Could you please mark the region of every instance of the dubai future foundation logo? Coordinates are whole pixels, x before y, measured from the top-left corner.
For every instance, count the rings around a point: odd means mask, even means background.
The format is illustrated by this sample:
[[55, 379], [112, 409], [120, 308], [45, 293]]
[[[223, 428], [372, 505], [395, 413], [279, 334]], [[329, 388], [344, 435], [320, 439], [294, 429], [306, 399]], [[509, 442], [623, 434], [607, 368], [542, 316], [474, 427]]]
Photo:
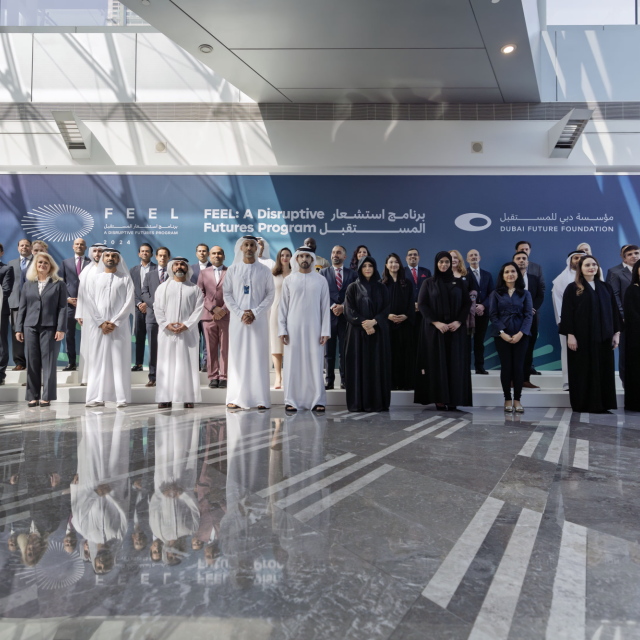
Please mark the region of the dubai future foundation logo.
[[459, 229], [473, 232], [485, 230], [493, 223], [490, 217], [480, 213], [467, 213], [459, 216], [455, 219], [455, 224]]
[[72, 205], [57, 204], [55, 205], [47, 205], [33, 209], [24, 216], [21, 221], [22, 226], [26, 233], [47, 242], [67, 242], [88, 235], [94, 227], [93, 217], [85, 209]]

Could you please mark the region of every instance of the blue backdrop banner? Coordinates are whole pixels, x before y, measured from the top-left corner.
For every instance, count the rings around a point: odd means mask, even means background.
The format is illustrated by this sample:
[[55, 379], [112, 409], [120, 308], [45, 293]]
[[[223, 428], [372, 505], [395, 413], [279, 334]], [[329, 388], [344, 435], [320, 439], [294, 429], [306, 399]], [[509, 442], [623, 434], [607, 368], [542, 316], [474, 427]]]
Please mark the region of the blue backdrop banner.
[[[422, 265], [433, 269], [433, 257], [438, 251], [456, 249], [465, 255], [470, 248], [478, 249], [482, 257], [481, 266], [496, 275], [500, 265], [512, 258], [517, 240], [528, 240], [532, 245], [531, 260], [542, 265], [548, 289], [541, 313], [541, 333], [534, 356], [538, 369], [559, 369], [559, 346], [551, 299], [551, 282], [565, 266], [567, 253], [581, 242], [589, 242], [604, 270], [618, 263], [621, 244], [638, 243], [640, 226], [640, 176], [236, 176], [4, 175], [0, 177], [2, 220], [0, 237], [5, 249], [4, 262], [17, 257], [17, 242], [22, 237], [46, 239], [56, 260], [71, 257], [73, 238], [83, 236], [89, 245], [100, 240], [122, 251], [130, 267], [137, 262], [137, 246], [148, 241], [153, 247], [168, 246], [172, 253], [194, 257], [197, 243], [223, 246], [230, 265], [235, 241], [246, 232], [264, 236], [271, 245], [272, 259], [281, 247], [296, 249], [308, 235], [317, 239], [319, 255], [329, 259], [333, 245], [345, 245], [349, 258], [357, 245], [364, 243], [382, 266], [390, 251], [404, 257], [409, 248], [418, 248]], [[498, 364], [493, 345], [488, 343], [488, 367], [497, 368]]]

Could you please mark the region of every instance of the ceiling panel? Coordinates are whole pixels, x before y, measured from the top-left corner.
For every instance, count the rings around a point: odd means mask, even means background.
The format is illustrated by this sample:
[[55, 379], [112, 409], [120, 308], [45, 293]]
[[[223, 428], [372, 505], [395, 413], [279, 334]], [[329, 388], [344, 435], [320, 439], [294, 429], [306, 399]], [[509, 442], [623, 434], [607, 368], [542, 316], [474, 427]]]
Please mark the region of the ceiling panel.
[[344, 88], [451, 87], [468, 88], [497, 86], [488, 58], [484, 50], [389, 50], [369, 49], [349, 50], [332, 49], [324, 50], [246, 50], [241, 52], [243, 60], [278, 89], [303, 88]]
[[484, 88], [462, 89], [440, 88], [398, 88], [396, 89], [290, 89], [282, 90], [285, 96], [295, 103], [373, 103], [377, 104], [390, 103], [412, 104], [437, 103], [443, 102], [450, 103], [474, 103], [493, 104], [503, 102], [499, 88]]
[[303, 0], [217, 0], [174, 0], [172, 1], [229, 48], [400, 48], [483, 47], [482, 38], [468, 0], [329, 0], [311, 1]]

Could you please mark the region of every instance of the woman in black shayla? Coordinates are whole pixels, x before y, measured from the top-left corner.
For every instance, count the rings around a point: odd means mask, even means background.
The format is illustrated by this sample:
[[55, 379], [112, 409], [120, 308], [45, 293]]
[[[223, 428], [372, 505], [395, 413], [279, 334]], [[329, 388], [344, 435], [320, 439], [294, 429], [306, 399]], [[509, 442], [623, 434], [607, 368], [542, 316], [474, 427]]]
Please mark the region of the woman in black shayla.
[[369, 256], [365, 256], [358, 262], [358, 278], [349, 285], [345, 294], [344, 313], [348, 323], [345, 344], [345, 368], [347, 407], [351, 412], [377, 412], [389, 410], [391, 395], [391, 358], [388, 325], [388, 316], [390, 312], [390, 300], [387, 287], [381, 283], [375, 260]]
[[424, 404], [435, 403], [440, 410], [455, 410], [457, 406], [472, 406], [472, 394], [469, 350], [465, 323], [471, 306], [467, 281], [461, 278], [456, 280], [452, 271], [450, 254], [445, 250], [436, 255], [434, 276], [426, 280], [421, 287], [418, 298], [418, 309], [423, 317], [423, 324], [419, 336], [417, 367], [414, 402]]
[[[521, 402], [521, 396], [524, 379], [524, 362], [528, 346], [533, 318], [533, 308], [531, 294], [526, 290], [522, 274], [515, 262], [508, 262], [501, 267], [497, 280], [496, 289], [492, 292], [489, 302], [489, 314], [491, 322], [491, 329], [501, 366], [501, 383], [505, 400], [504, 410], [509, 413], [515, 412], [520, 413], [524, 412]], [[511, 386], [512, 382], [514, 395], [511, 400]]]
[[571, 407], [576, 412], [600, 413], [617, 408], [615, 380], [615, 363], [614, 350], [618, 347], [622, 322], [613, 291], [609, 284], [601, 280], [599, 262], [592, 256], [583, 256], [578, 265], [575, 282], [569, 284], [564, 293], [559, 334], [567, 336], [569, 388]]

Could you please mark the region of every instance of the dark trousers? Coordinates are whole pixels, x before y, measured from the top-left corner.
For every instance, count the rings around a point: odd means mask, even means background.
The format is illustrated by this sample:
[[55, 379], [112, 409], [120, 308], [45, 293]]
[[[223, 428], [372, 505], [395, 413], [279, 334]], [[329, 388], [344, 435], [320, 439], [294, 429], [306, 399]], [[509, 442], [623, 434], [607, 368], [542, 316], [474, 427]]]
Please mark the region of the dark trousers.
[[620, 335], [619, 348], [618, 346], [619, 356], [618, 366], [619, 368], [619, 375], [624, 387], [625, 379], [625, 334], [623, 330]]
[[507, 342], [501, 337], [495, 337], [494, 339], [500, 362], [501, 368], [501, 372], [500, 377], [505, 400], [511, 400], [511, 382], [513, 381], [514, 400], [520, 400], [522, 391], [522, 387], [524, 380], [524, 361], [529, 341], [529, 336], [524, 335], [516, 345]]
[[199, 338], [199, 352], [202, 346], [202, 367], [207, 367], [207, 344], [202, 321], [198, 322]]
[[134, 318], [134, 333], [136, 346], [135, 347], [135, 364], [142, 366], [144, 362], [145, 344], [147, 333], [146, 313], [143, 313], [136, 307]]
[[157, 346], [158, 340], [158, 325], [155, 323], [146, 323], [146, 331], [149, 348], [149, 373], [148, 377], [150, 381], [155, 381], [156, 379]]
[[66, 346], [66, 350], [68, 358], [68, 364], [75, 367], [77, 364], [76, 337], [76, 319], [75, 317], [76, 307], [69, 305], [67, 311], [67, 324], [65, 334]]
[[538, 335], [538, 316], [537, 313], [534, 317], [531, 329], [531, 335], [529, 338], [529, 344], [525, 355], [524, 364], [524, 381], [530, 381], [531, 375], [531, 370], [533, 366], [533, 354]]
[[346, 320], [340, 316], [336, 325], [331, 327], [331, 335], [325, 346], [325, 355], [326, 385], [333, 385], [335, 382], [335, 372], [336, 348], [339, 348], [339, 366], [341, 382], [345, 384], [344, 353], [344, 345], [346, 334]]
[[56, 327], [24, 327], [24, 333], [27, 367], [27, 382], [26, 397], [27, 401], [38, 400], [50, 401], [57, 399], [56, 368], [60, 343], [55, 341]]
[[26, 361], [24, 344], [18, 341], [15, 336], [15, 328], [17, 321], [18, 309], [11, 309], [11, 323], [12, 345], [12, 354], [15, 367], [19, 365], [26, 367]]
[[9, 344], [8, 340], [9, 330], [9, 325], [10, 313], [0, 315], [0, 380], [5, 378], [9, 357]]
[[486, 308], [483, 316], [475, 316], [475, 331], [473, 335], [473, 342], [474, 366], [476, 371], [482, 370], [485, 368], [484, 361], [484, 344], [489, 321], [488, 308]]

